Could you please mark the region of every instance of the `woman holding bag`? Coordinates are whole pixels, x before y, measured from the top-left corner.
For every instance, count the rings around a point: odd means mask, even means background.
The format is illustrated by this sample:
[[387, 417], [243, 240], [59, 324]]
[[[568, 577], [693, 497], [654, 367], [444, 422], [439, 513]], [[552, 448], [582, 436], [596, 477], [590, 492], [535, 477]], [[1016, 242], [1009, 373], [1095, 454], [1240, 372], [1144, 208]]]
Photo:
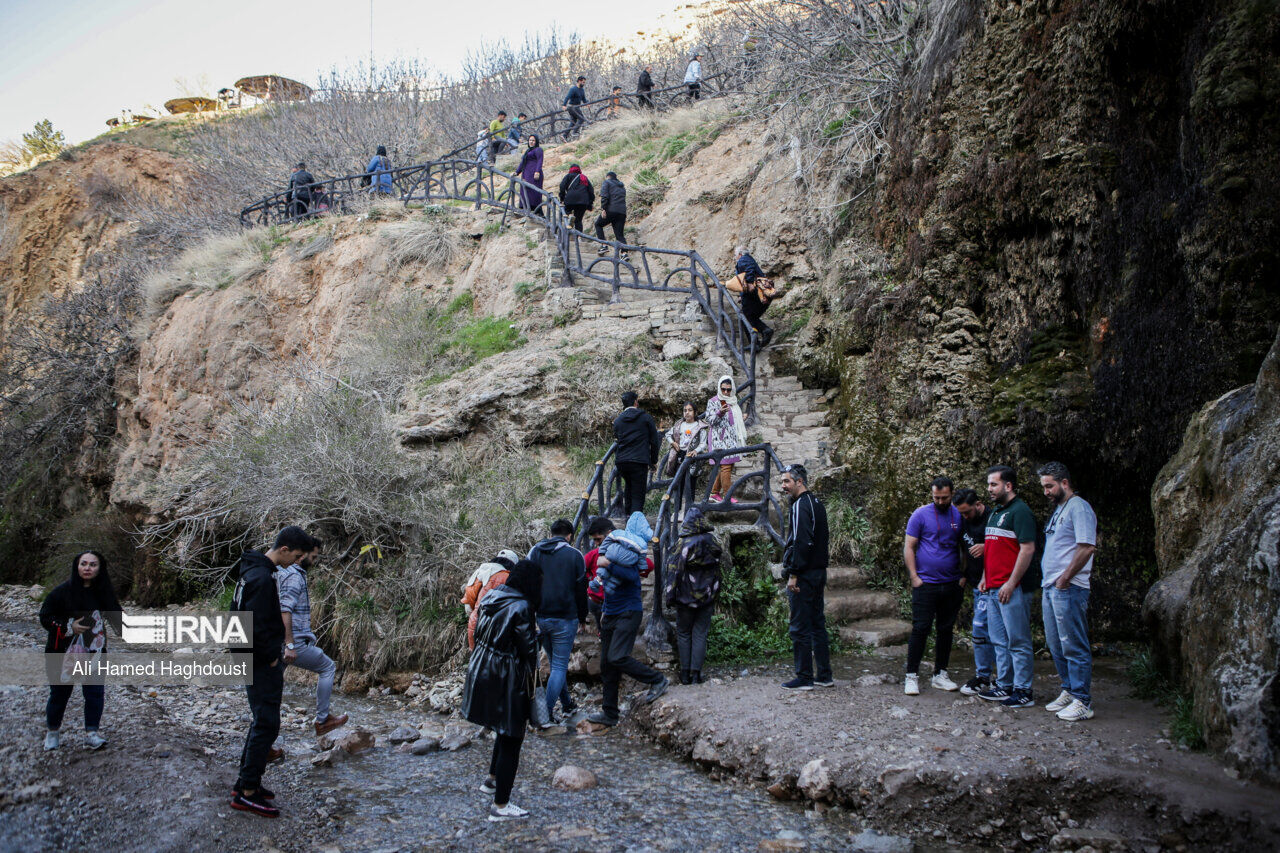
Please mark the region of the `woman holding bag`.
[[[725, 375], [720, 378], [717, 394], [708, 400], [705, 419], [708, 425], [708, 451], [726, 450], [746, 445], [746, 434], [744, 417], [736, 397], [733, 376]], [[712, 503], [722, 503], [733, 482], [733, 467], [740, 460], [740, 456], [724, 456], [719, 463], [719, 470], [710, 497]], [[737, 498], [731, 498], [731, 503], [737, 503]]]
[[[39, 615], [40, 623], [48, 633], [45, 648], [46, 654], [66, 654], [75, 646], [88, 659], [90, 652], [104, 652], [106, 648], [105, 624], [110, 621], [118, 635], [121, 631], [121, 608], [107, 571], [106, 559], [97, 551], [84, 551], [73, 557], [69, 579], [52, 590], [43, 602]], [[46, 709], [47, 732], [44, 743], [45, 750], [57, 749], [62, 741], [60, 729], [73, 684], [51, 684]], [[105, 685], [83, 684], [86, 742], [91, 749], [100, 749], [107, 742], [98, 732], [104, 705]]]
[[462, 708], [464, 717], [469, 721], [493, 729], [495, 737], [489, 775], [479, 790], [493, 796], [488, 819], [496, 822], [528, 817], [528, 811], [509, 802], [519, 761], [519, 755], [532, 708], [537, 657], [536, 605], [541, 599], [541, 569], [529, 560], [519, 560], [503, 584], [494, 588], [479, 602], [474, 647], [468, 666]]

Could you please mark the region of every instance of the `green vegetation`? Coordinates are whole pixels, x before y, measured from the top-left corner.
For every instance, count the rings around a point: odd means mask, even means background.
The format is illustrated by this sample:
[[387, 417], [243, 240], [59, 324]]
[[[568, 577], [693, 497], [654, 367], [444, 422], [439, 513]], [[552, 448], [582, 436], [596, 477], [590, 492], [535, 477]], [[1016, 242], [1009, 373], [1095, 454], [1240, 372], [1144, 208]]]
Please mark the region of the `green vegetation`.
[[849, 110], [845, 115], [826, 124], [822, 130], [822, 137], [829, 140], [839, 137], [842, 133], [846, 124], [857, 121], [862, 117], [862, 110], [856, 107]]
[[1092, 382], [1087, 372], [1086, 343], [1084, 338], [1059, 325], [1033, 333], [1027, 360], [1010, 371], [999, 366], [991, 384], [993, 395], [990, 411], [992, 425], [1011, 425], [1017, 423], [1021, 410], [1032, 410], [1053, 416], [1071, 409], [1079, 410], [1087, 407], [1092, 396]]
[[521, 298], [526, 298], [545, 290], [545, 283], [541, 282], [527, 281], [523, 281], [515, 284], [513, 288], [516, 295]]
[[49, 119], [43, 119], [35, 124], [31, 132], [22, 134], [22, 148], [29, 157], [35, 157], [58, 154], [67, 147], [65, 137], [63, 133], [54, 129]]
[[595, 443], [573, 444], [566, 447], [566, 453], [569, 459], [571, 469], [584, 481], [591, 476], [596, 466], [596, 462], [603, 458], [611, 442], [603, 443]]
[[1128, 674], [1135, 697], [1154, 701], [1159, 705], [1168, 708], [1171, 716], [1169, 729], [1171, 740], [1184, 748], [1196, 750], [1205, 748], [1206, 744], [1202, 725], [1195, 715], [1194, 702], [1189, 692], [1174, 683], [1157, 668], [1149, 649], [1143, 649], [1136, 654], [1128, 666]]

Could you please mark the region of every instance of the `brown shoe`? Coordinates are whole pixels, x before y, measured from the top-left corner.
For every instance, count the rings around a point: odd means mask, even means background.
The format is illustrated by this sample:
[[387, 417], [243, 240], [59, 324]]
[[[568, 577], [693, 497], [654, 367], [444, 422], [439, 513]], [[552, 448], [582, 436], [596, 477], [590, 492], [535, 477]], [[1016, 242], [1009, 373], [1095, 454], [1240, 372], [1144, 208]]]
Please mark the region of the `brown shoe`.
[[323, 735], [340, 727], [347, 723], [350, 716], [346, 714], [336, 715], [330, 714], [324, 721], [315, 723], [315, 729], [317, 736]]
[[285, 753], [282, 748], [270, 747], [268, 754], [268, 763], [272, 763], [280, 760], [284, 758]]

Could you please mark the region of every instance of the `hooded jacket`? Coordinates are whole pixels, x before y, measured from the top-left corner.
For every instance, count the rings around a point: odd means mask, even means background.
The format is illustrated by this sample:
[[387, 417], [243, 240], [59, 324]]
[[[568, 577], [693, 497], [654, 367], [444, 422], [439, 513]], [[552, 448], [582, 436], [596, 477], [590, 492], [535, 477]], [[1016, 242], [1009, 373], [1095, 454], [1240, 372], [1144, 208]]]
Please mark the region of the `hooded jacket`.
[[585, 569], [583, 554], [563, 538], [553, 537], [541, 541], [530, 550], [526, 558], [538, 565], [542, 572], [542, 592], [541, 603], [537, 610], [538, 617], [568, 619], [585, 622], [588, 614]]
[[640, 463], [652, 466], [657, 464], [661, 449], [661, 438], [653, 418], [647, 413], [637, 407], [633, 406], [625, 409], [613, 421], [613, 432], [618, 444], [615, 457], [615, 463]]
[[613, 531], [605, 540], [601, 547], [601, 552], [609, 561], [610, 565], [602, 570], [609, 575], [602, 613], [605, 617], [643, 609], [640, 581], [640, 570], [644, 565], [645, 553], [654, 532], [642, 512], [632, 512], [625, 531]]
[[664, 592], [666, 605], [696, 608], [714, 605], [721, 583], [720, 570], [722, 550], [713, 533], [713, 528], [700, 510], [694, 508], [688, 512], [680, 532], [680, 549], [672, 568], [668, 574]]
[[479, 605], [474, 648], [468, 664], [462, 706], [462, 714], [470, 722], [490, 728], [504, 736], [522, 736], [529, 719], [533, 687], [533, 674], [537, 658], [536, 626], [528, 601], [517, 591], [503, 584], [485, 595]]
[[311, 185], [315, 183], [314, 179], [309, 171], [303, 169], [292, 173], [289, 182], [289, 193], [294, 201], [310, 202], [313, 190]]
[[[40, 625], [48, 632], [44, 652], [49, 653], [62, 653], [70, 646], [74, 634], [70, 626], [77, 619], [83, 618], [92, 625], [92, 613], [96, 611], [104, 621], [111, 624], [118, 635], [122, 634], [121, 606], [109, 581], [104, 578], [96, 579], [87, 588], [78, 574], [77, 568], [73, 566], [68, 580], [54, 588], [43, 601], [39, 614]], [[90, 636], [87, 632], [84, 637], [86, 643], [90, 642]], [[103, 636], [105, 649], [105, 632]]]
[[559, 199], [567, 207], [585, 207], [589, 208], [593, 205], [595, 197], [595, 191], [586, 175], [581, 172], [579, 167], [573, 165], [567, 174], [562, 180], [559, 187]]
[[237, 580], [230, 610], [236, 611], [248, 611], [252, 613], [252, 649], [255, 665], [267, 665], [280, 657], [285, 637], [285, 632], [276, 583], [273, 576], [277, 566], [261, 552], [249, 550], [244, 552], [232, 573]]
[[642, 70], [638, 79], [637, 91], [646, 93], [652, 90], [654, 86], [654, 82], [648, 70]]
[[624, 184], [616, 178], [606, 178], [601, 185], [600, 199], [602, 211], [608, 214], [615, 214], [625, 216], [627, 211], [626, 202], [626, 189]]

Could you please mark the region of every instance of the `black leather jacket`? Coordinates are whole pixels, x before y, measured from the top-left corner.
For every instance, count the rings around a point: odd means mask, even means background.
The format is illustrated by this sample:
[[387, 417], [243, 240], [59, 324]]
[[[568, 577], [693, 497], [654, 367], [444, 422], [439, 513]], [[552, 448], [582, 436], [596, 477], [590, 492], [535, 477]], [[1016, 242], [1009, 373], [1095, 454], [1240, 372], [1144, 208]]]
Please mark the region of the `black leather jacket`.
[[500, 734], [511, 736], [522, 735], [529, 719], [533, 688], [533, 674], [537, 659], [536, 625], [527, 600], [518, 592], [502, 584], [493, 589], [481, 599], [475, 634], [476, 644], [468, 664], [462, 708], [463, 716], [472, 723], [488, 727]]

